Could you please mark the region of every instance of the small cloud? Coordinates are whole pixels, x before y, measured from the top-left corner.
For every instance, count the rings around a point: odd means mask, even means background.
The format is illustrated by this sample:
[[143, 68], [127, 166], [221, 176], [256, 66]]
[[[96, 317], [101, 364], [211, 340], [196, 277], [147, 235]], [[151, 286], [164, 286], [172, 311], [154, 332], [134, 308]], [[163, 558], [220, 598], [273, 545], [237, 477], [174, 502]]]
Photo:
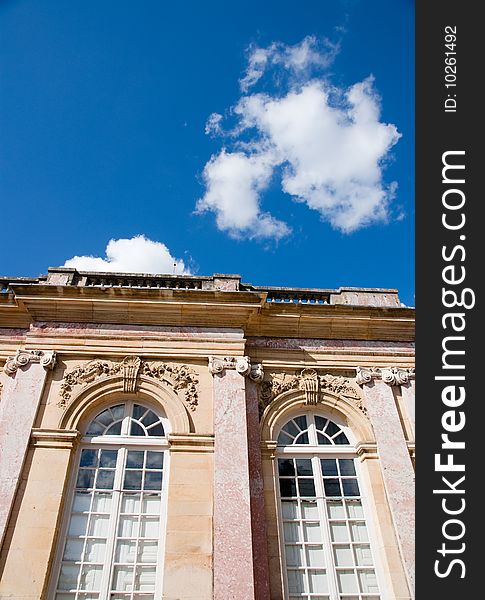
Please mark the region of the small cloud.
[[221, 122], [224, 117], [220, 114], [216, 113], [212, 113], [207, 120], [205, 127], [205, 131], [206, 135], [221, 135], [222, 133]]
[[185, 266], [184, 261], [173, 257], [166, 245], [160, 242], [150, 240], [143, 235], [138, 235], [128, 239], [111, 239], [106, 248], [106, 257], [82, 256], [75, 256], [64, 263], [63, 267], [75, 268], [81, 271], [118, 272], [162, 274], [170, 274], [174, 272], [174, 265], [176, 274], [191, 274]]

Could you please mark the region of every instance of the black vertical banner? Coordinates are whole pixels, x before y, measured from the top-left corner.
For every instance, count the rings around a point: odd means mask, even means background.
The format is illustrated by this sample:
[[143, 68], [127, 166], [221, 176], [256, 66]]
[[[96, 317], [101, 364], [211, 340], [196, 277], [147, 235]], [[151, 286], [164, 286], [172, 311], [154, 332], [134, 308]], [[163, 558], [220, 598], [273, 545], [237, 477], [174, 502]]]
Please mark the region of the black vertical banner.
[[483, 419], [485, 362], [482, 357], [481, 340], [485, 327], [481, 322], [482, 283], [485, 261], [484, 194], [478, 183], [485, 173], [481, 140], [484, 110], [480, 92], [483, 75], [482, 61], [485, 56], [483, 25], [479, 16], [479, 2], [418, 2], [416, 18], [416, 144], [417, 362], [417, 530], [416, 539], [417, 599], [453, 600], [474, 597], [484, 575], [481, 547], [484, 531], [481, 515], [485, 502], [483, 470], [480, 466], [485, 432]]

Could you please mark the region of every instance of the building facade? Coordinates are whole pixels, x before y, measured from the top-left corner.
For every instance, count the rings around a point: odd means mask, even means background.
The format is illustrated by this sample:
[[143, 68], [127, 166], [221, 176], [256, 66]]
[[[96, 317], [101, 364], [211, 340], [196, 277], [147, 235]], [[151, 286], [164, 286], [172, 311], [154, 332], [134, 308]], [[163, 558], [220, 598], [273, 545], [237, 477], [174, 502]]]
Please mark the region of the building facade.
[[342, 288], [338, 290], [257, 287], [242, 283], [238, 275], [187, 276], [87, 273], [65, 268], [50, 268], [47, 277], [1, 279], [0, 310], [0, 598], [20, 600], [408, 600], [414, 597], [414, 309], [401, 306], [396, 290]]

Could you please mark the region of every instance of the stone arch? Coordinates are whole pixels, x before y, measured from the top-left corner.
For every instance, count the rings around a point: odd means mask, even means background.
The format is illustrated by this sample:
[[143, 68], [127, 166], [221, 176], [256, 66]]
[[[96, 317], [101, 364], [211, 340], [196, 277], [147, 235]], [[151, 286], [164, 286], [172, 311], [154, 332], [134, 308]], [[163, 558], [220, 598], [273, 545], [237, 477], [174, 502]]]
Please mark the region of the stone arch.
[[114, 375], [88, 384], [69, 402], [59, 422], [59, 429], [80, 430], [94, 415], [105, 407], [119, 400], [128, 398], [133, 399], [138, 399], [148, 406], [165, 413], [170, 425], [170, 433], [179, 434], [191, 433], [192, 425], [187, 409], [177, 394], [155, 379], [139, 375], [136, 393], [128, 393], [124, 391], [124, 381], [122, 376]]
[[266, 408], [262, 416], [261, 425], [261, 436], [264, 441], [275, 441], [280, 428], [299, 411], [312, 409], [339, 424], [348, 427], [352, 433], [356, 445], [360, 443], [374, 443], [375, 439], [371, 423], [361, 408], [350, 399], [327, 390], [321, 393], [320, 401], [316, 404], [307, 404], [304, 392], [300, 390], [289, 390], [278, 395]]

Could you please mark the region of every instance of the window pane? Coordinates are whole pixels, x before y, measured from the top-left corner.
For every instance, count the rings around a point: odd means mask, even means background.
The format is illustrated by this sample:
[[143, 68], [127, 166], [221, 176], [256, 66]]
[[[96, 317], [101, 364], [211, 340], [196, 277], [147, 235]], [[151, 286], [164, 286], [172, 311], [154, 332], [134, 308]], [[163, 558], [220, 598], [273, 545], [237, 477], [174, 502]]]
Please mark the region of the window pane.
[[303, 523], [304, 534], [304, 538], [306, 542], [321, 542], [322, 540], [321, 528], [319, 523]]
[[295, 475], [294, 466], [293, 460], [289, 459], [278, 459], [278, 464], [279, 474], [283, 476], [285, 476], [289, 475], [293, 476]]
[[112, 406], [111, 409], [112, 414], [115, 420], [118, 420], [123, 419], [125, 406], [124, 404], [119, 404], [121, 405]]
[[157, 538], [159, 529], [159, 519], [153, 517], [141, 516], [141, 526], [140, 537], [145, 538]]
[[134, 563], [136, 555], [136, 541], [122, 540], [118, 540], [117, 542], [115, 554], [115, 562], [124, 563]]
[[82, 488], [86, 489], [94, 487], [94, 482], [96, 470], [92, 469], [80, 469], [78, 475], [76, 486], [78, 488]]
[[164, 457], [163, 452], [149, 451], [147, 453], [146, 468], [151, 469], [163, 469], [163, 458]]
[[357, 583], [357, 579], [355, 573], [351, 570], [344, 570], [337, 572], [339, 587], [340, 592], [346, 593], [359, 591]]
[[145, 494], [143, 499], [142, 508], [142, 512], [146, 514], [160, 514], [160, 507], [161, 499], [159, 495], [147, 495]]
[[155, 541], [140, 541], [138, 549], [138, 562], [145, 563], [156, 563], [157, 559], [158, 543]]
[[294, 497], [297, 495], [296, 490], [296, 484], [294, 479], [280, 479], [280, 492], [282, 497]]
[[144, 451], [136, 451], [130, 450], [127, 454], [126, 468], [143, 468], [144, 462]]
[[110, 511], [111, 507], [112, 493], [102, 493], [96, 492], [94, 495], [93, 504], [92, 508], [93, 512], [102, 512], [106, 513]]
[[346, 503], [348, 515], [351, 518], [358, 518], [363, 519], [364, 515], [363, 513], [363, 509], [362, 505], [360, 501], [347, 501]]
[[321, 459], [322, 472], [324, 476], [336, 476], [338, 475], [337, 466], [337, 461], [334, 459]]
[[296, 462], [297, 474], [300, 476], [309, 475], [313, 475], [312, 464], [311, 460], [309, 459], [297, 459]]
[[282, 504], [282, 514], [284, 519], [290, 519], [297, 518], [298, 514], [298, 506], [297, 502], [293, 502], [283, 501]]
[[345, 566], [343, 567], [353, 566], [353, 557], [350, 545], [343, 546], [334, 546], [334, 554], [335, 562], [337, 566]]
[[100, 467], [111, 468], [115, 468], [116, 466], [117, 457], [118, 451], [116, 450], [102, 450], [100, 458]]
[[318, 507], [316, 501], [310, 502], [301, 502], [302, 518], [305, 519], [318, 520], [319, 516]]
[[72, 538], [67, 538], [64, 554], [64, 560], [69, 561], [76, 561], [80, 559], [82, 554], [84, 543], [84, 539]]
[[81, 453], [81, 457], [80, 464], [81, 467], [96, 467], [98, 458], [98, 450], [91, 450], [83, 449]]
[[123, 422], [119, 421], [112, 425], [105, 431], [105, 435], [120, 435], [121, 433], [121, 429], [122, 423]]
[[325, 426], [327, 422], [327, 419], [324, 418], [319, 416], [315, 416], [315, 424], [317, 429], [321, 431], [324, 430]]
[[123, 493], [122, 501], [121, 506], [121, 513], [139, 513], [140, 509], [140, 502], [141, 494], [137, 493], [138, 494], [128, 493]]
[[333, 438], [333, 442], [336, 444], [341, 445], [349, 445], [349, 443], [348, 439], [344, 433], [343, 432], [336, 436], [337, 437]]
[[146, 471], [145, 476], [144, 489], [149, 490], [161, 490], [162, 486], [162, 471]]
[[72, 515], [71, 518], [68, 533], [68, 535], [73, 536], [78, 536], [83, 535], [86, 531], [88, 519], [88, 515]]
[[335, 496], [341, 496], [340, 484], [338, 479], [324, 479], [324, 484], [325, 492], [326, 496], [334, 497]]
[[284, 538], [286, 542], [295, 542], [302, 541], [301, 534], [301, 527], [298, 523], [292, 522], [286, 522], [283, 524], [284, 530]]
[[114, 480], [115, 472], [114, 470], [99, 470], [96, 482], [96, 487], [99, 489], [113, 489]]
[[77, 589], [77, 582], [80, 569], [79, 565], [64, 564], [61, 568], [59, 580], [58, 585], [58, 589], [67, 591], [73, 589]]
[[328, 514], [330, 519], [338, 519], [345, 518], [345, 513], [344, 508], [342, 502], [328, 502], [327, 508]]
[[115, 566], [113, 576], [113, 589], [117, 591], [133, 591], [133, 567], [121, 566]]
[[340, 474], [344, 476], [355, 476], [356, 474], [354, 460], [352, 459], [339, 459]]
[[93, 591], [99, 591], [101, 584], [102, 572], [103, 566], [85, 565], [82, 569], [81, 577], [80, 582], [80, 589], [84, 590]]
[[345, 542], [349, 541], [348, 538], [348, 533], [346, 524], [343, 522], [335, 522], [330, 524], [331, 535], [332, 541], [337, 542]]
[[144, 430], [139, 424], [134, 421], [131, 421], [130, 434], [130, 435], [137, 436], [144, 436], [146, 435]]
[[306, 416], [304, 414], [293, 419], [294, 421], [297, 425], [302, 431], [306, 430], [308, 428]]
[[133, 418], [137, 419], [138, 421], [147, 412], [146, 408], [140, 405], [135, 404], [133, 408]]
[[155, 587], [156, 568], [151, 566], [144, 566], [140, 567], [136, 567], [135, 586], [135, 591], [154, 591]]
[[86, 549], [84, 557], [84, 560], [88, 562], [102, 563], [105, 559], [106, 545], [106, 541], [103, 539], [91, 539], [86, 541]]
[[93, 435], [91, 436], [98, 435], [102, 435], [105, 429], [105, 427], [99, 423], [95, 421], [93, 421], [90, 425], [87, 431], [87, 435]]
[[344, 496], [359, 496], [360, 494], [358, 484], [356, 479], [343, 479], [342, 482], [343, 492]]
[[305, 590], [304, 579], [304, 574], [302, 571], [292, 570], [288, 570], [288, 585], [290, 593], [296, 593], [303, 592], [309, 590]]
[[294, 443], [299, 444], [309, 444], [309, 443], [308, 433], [306, 432], [303, 433], [302, 433], [296, 438]]
[[296, 437], [300, 432], [300, 429], [291, 421], [290, 421], [281, 429], [291, 435], [292, 437]]
[[106, 537], [108, 528], [109, 520], [109, 515], [100, 515], [92, 514], [89, 525], [89, 535], [93, 536], [102, 537]]
[[320, 545], [316, 546], [306, 546], [307, 558], [307, 565], [314, 567], [325, 567], [325, 556], [323, 546]]
[[319, 445], [327, 445], [332, 443], [330, 439], [325, 435], [318, 432], [317, 433], [317, 440]]
[[351, 523], [351, 527], [352, 537], [353, 541], [367, 542], [368, 538], [366, 526], [364, 522], [355, 522]]
[[305, 497], [312, 497], [316, 496], [314, 483], [313, 479], [298, 479], [298, 484], [299, 488], [300, 496]]
[[295, 567], [302, 566], [304, 563], [303, 546], [299, 545], [286, 545], [285, 548], [286, 559], [286, 563], [288, 566]]
[[142, 471], [126, 471], [124, 481], [124, 489], [132, 489], [141, 490], [142, 486]]
[[138, 518], [129, 516], [121, 516], [119, 520], [118, 533], [119, 537], [126, 537], [130, 538], [138, 536]]
[[309, 574], [310, 592], [324, 593], [328, 591], [327, 575], [326, 575], [325, 571], [320, 570], [318, 571], [314, 571], [310, 570]]
[[73, 506], [73, 512], [80, 512], [89, 511], [91, 500], [92, 494], [89, 492], [84, 492], [76, 492], [75, 494]]
[[370, 547], [369, 545], [361, 545], [359, 546], [355, 546], [354, 549], [356, 560], [357, 565], [362, 566], [372, 566], [373, 563], [372, 558]]
[[333, 422], [328, 420], [328, 424], [326, 428], [325, 433], [331, 437], [332, 436], [341, 431], [340, 427], [339, 427]]
[[378, 589], [376, 576], [373, 570], [369, 570], [367, 571], [363, 571], [359, 572], [359, 581], [360, 587], [362, 592], [369, 593], [378, 593]]
[[155, 423], [158, 423], [160, 419], [158, 417], [154, 412], [150, 411], [149, 410], [141, 420], [143, 424], [147, 427]]
[[113, 417], [109, 409], [107, 409], [101, 413], [95, 418], [97, 422], [101, 423], [103, 425], [107, 426], [113, 422]]
[[150, 436], [157, 436], [161, 437], [164, 436], [164, 430], [161, 424], [156, 424], [158, 425], [151, 426], [147, 429], [149, 437]]

